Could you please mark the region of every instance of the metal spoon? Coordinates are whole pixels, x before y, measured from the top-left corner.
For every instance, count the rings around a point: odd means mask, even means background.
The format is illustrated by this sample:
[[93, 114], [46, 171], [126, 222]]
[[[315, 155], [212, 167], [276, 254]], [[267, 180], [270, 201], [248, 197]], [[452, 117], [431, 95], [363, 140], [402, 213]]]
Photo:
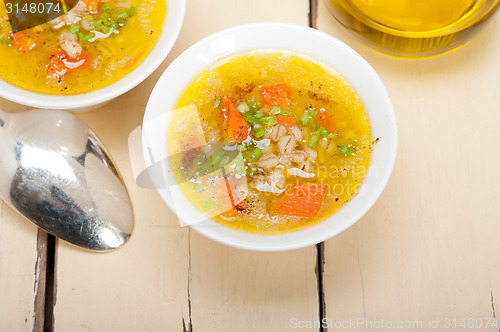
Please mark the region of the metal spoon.
[[48, 232], [64, 240], [87, 249], [102, 251], [120, 248], [129, 238], [135, 225], [131, 202], [126, 188], [121, 177], [104, 147], [87, 125], [70, 113], [61, 111], [35, 110], [17, 114], [9, 114], [0, 110], [0, 197], [25, 217]]

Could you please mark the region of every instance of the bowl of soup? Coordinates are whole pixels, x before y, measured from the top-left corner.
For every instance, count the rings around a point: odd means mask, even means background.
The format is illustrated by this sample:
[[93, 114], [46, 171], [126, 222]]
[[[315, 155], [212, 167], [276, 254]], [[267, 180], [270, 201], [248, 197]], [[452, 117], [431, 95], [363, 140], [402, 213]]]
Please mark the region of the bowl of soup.
[[94, 108], [128, 91], [146, 79], [164, 60], [173, 46], [181, 29], [185, 8], [185, 0], [81, 0], [65, 14], [42, 24], [14, 33], [6, 13], [17, 8], [0, 6], [0, 96], [18, 103], [39, 108], [66, 109], [81, 111]]
[[257, 23], [231, 28], [212, 35], [194, 45], [178, 57], [160, 78], [148, 102], [143, 125], [143, 151], [150, 176], [161, 197], [185, 225], [214, 240], [238, 248], [263, 251], [290, 250], [318, 243], [340, 233], [361, 218], [380, 196], [391, 174], [397, 152], [397, 129], [394, 111], [389, 95], [378, 75], [364, 59], [349, 47], [331, 36], [310, 28], [282, 23]]

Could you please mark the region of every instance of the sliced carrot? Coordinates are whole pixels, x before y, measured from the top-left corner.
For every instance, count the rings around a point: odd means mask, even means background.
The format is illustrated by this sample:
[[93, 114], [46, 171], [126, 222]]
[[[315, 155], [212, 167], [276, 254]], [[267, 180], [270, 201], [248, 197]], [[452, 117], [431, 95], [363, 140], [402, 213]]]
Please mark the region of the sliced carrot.
[[310, 218], [317, 216], [321, 208], [323, 201], [328, 189], [328, 185], [308, 184], [294, 184], [288, 188], [281, 200], [274, 205], [272, 209], [272, 213], [280, 215], [284, 215]]
[[333, 131], [333, 123], [331, 115], [327, 113], [325, 109], [321, 108], [318, 112], [317, 118], [319, 126], [324, 128], [330, 131]]
[[225, 96], [223, 98], [227, 108], [227, 137], [230, 142], [241, 142], [245, 140], [249, 135], [250, 127], [237, 110], [232, 102], [229, 97]]
[[24, 53], [29, 51], [33, 49], [36, 45], [36, 39], [23, 32], [16, 32], [18, 33], [13, 33], [12, 37], [10, 38], [12, 42], [12, 46], [19, 52]]
[[293, 127], [295, 124], [295, 118], [291, 117], [283, 116], [275, 116], [274, 118], [276, 119], [277, 123], [282, 125], [289, 129]]
[[[219, 185], [219, 192], [221, 197], [222, 205], [223, 212], [222, 215], [229, 218], [231, 217], [235, 217], [238, 213], [234, 206], [235, 206], [234, 202], [234, 198], [229, 184], [224, 178], [220, 180]], [[227, 196], [228, 194], [230, 199], [229, 201], [223, 198]]]
[[91, 54], [87, 52], [83, 52], [79, 57], [75, 58], [70, 58], [65, 51], [58, 47], [53, 47], [50, 54], [47, 66], [47, 71], [49, 75], [55, 74], [59, 76], [63, 76], [69, 71], [79, 69], [83, 69], [87, 68], [90, 64], [91, 58]]
[[260, 92], [263, 99], [266, 103], [273, 106], [286, 107], [290, 105], [290, 99], [289, 94], [290, 94], [288, 85], [283, 83], [280, 83], [261, 87]]
[[225, 217], [228, 218], [236, 217], [238, 215], [238, 211], [234, 208], [230, 208], [232, 209], [227, 210], [221, 214]]
[[82, 1], [89, 7], [89, 11], [92, 13], [97, 13], [99, 4], [100, 4], [100, 0], [79, 0]]

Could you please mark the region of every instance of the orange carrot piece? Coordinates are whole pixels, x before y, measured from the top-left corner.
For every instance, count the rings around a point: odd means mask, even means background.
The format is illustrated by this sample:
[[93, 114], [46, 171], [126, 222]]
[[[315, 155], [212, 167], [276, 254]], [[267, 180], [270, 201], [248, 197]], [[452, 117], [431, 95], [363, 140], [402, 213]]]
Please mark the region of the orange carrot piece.
[[328, 185], [306, 184], [294, 184], [288, 188], [281, 200], [274, 205], [272, 209], [272, 213], [280, 215], [284, 215], [310, 218], [317, 216], [321, 208], [325, 196], [328, 190]]
[[224, 178], [220, 180], [219, 185], [219, 192], [222, 198], [227, 196], [225, 195], [229, 195], [230, 201], [228, 201], [224, 199], [221, 200], [223, 205], [222, 207], [224, 211], [222, 215], [228, 218], [233, 217], [235, 217], [238, 213], [234, 206], [235, 206], [234, 202], [234, 198], [229, 184]]
[[283, 83], [280, 83], [261, 87], [260, 92], [263, 99], [266, 103], [272, 106], [286, 107], [290, 105], [290, 99], [289, 94], [290, 94], [288, 85]]
[[58, 47], [53, 47], [50, 54], [47, 66], [47, 71], [49, 75], [55, 74], [59, 76], [65, 75], [68, 71], [73, 70], [80, 69], [84, 69], [88, 67], [90, 63], [91, 57], [90, 53], [84, 51], [77, 59], [70, 58], [65, 51]]
[[89, 7], [89, 11], [92, 13], [97, 13], [99, 4], [100, 4], [100, 0], [80, 0], [82, 1]]
[[293, 127], [295, 124], [295, 118], [291, 117], [283, 116], [275, 116], [274, 118], [276, 119], [277, 123], [282, 125], [289, 129]]
[[323, 127], [329, 131], [333, 131], [333, 123], [331, 114], [328, 114], [325, 109], [321, 108], [318, 112], [317, 120], [320, 127]]
[[18, 52], [24, 53], [29, 51], [33, 49], [36, 45], [36, 39], [23, 32], [16, 32], [18, 33], [13, 33], [11, 37], [12, 45]]
[[232, 102], [229, 97], [225, 96], [224, 95], [223, 100], [227, 107], [227, 137], [230, 142], [241, 142], [245, 140], [249, 135], [250, 127], [237, 110]]

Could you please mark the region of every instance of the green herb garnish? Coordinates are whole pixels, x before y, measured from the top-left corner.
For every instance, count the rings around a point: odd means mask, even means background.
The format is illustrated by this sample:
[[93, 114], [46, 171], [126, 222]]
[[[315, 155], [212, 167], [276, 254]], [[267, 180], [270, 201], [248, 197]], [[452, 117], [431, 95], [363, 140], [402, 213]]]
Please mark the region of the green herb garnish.
[[319, 135], [315, 133], [314, 133], [310, 135], [308, 142], [308, 146], [311, 147], [311, 148], [316, 146], [318, 142], [319, 138]]
[[263, 152], [260, 148], [256, 147], [258, 148], [253, 149], [252, 154], [254, 158], [255, 159], [257, 160], [262, 156]]
[[276, 106], [274, 106], [270, 111], [271, 114], [273, 115], [277, 115], [281, 113], [282, 109], [280, 107]]
[[78, 34], [80, 31], [80, 27], [81, 29], [80, 25], [74, 24], [72, 26], [71, 24], [70, 32], [74, 34]]
[[131, 16], [137, 11], [137, 7], [133, 6], [128, 10], [128, 15]]
[[262, 119], [262, 124], [263, 122], [264, 126], [269, 127], [274, 125], [278, 122], [277, 121], [275, 118], [271, 117], [266, 117]]
[[219, 107], [220, 106], [221, 98], [222, 97], [218, 97], [215, 102], [214, 105], [213, 109], [214, 108], [215, 109]]

